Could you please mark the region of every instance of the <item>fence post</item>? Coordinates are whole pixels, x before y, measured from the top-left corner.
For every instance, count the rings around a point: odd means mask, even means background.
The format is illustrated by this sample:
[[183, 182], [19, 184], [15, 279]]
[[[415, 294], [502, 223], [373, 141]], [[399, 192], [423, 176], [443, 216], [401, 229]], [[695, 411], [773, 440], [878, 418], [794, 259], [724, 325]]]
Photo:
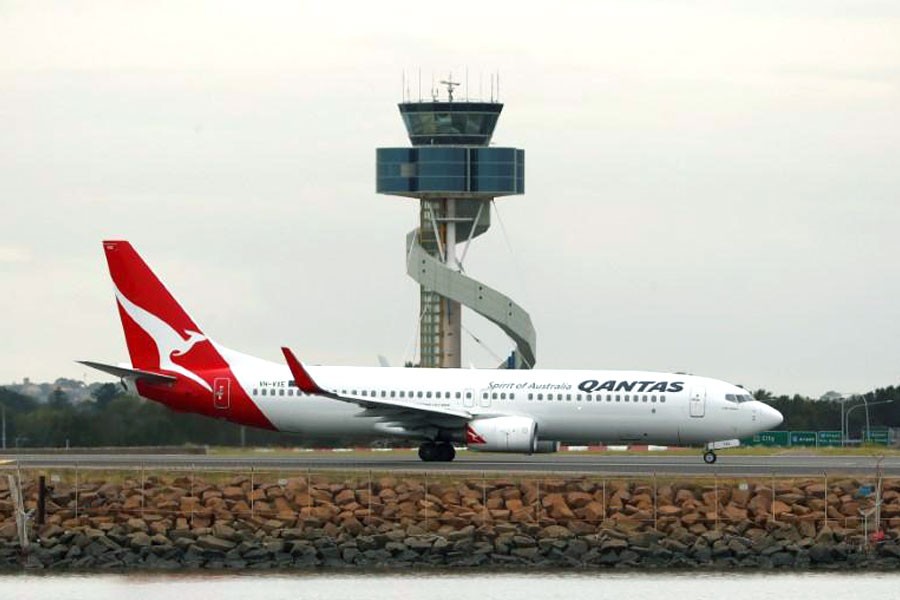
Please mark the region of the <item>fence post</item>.
[[74, 502], [74, 510], [76, 522], [79, 517], [79, 508], [78, 504], [79, 498], [79, 492], [78, 488], [79, 482], [79, 466], [77, 461], [75, 464], [75, 479]]
[[9, 474], [7, 478], [10, 491], [10, 496], [12, 501], [18, 538], [20, 546], [23, 550], [27, 549], [29, 544], [27, 535], [26, 520], [24, 509], [24, 505], [21, 490], [21, 477]]
[[144, 464], [141, 460], [140, 467], [140, 494], [141, 504], [140, 508], [141, 518], [144, 519], [145, 507], [145, 481]]
[[486, 488], [486, 475], [485, 471], [482, 471], [482, 486], [483, 514], [482, 525], [486, 524], [487, 511], [486, 504], [486, 495], [487, 497]]
[[771, 513], [773, 522], [777, 523], [777, 519], [776, 514], [774, 509], [774, 505], [776, 496], [775, 485], [775, 475], [773, 471], [772, 475], [771, 480], [772, 500], [770, 505], [771, 507]]
[[194, 522], [194, 487], [195, 467], [193, 463], [191, 465], [190, 490], [191, 503], [190, 506], [190, 525], [193, 530]]
[[606, 520], [608, 517], [608, 509], [607, 492], [607, 488], [606, 479], [604, 478], [602, 482], [602, 491], [603, 499], [602, 503], [603, 509], [603, 520]]
[[715, 529], [718, 530], [719, 528], [719, 503], [720, 505], [718, 486], [718, 474], [716, 473], [714, 477], [715, 503]]
[[657, 479], [657, 475], [654, 471], [653, 476], [653, 509], [654, 529], [658, 531], [658, 492]]

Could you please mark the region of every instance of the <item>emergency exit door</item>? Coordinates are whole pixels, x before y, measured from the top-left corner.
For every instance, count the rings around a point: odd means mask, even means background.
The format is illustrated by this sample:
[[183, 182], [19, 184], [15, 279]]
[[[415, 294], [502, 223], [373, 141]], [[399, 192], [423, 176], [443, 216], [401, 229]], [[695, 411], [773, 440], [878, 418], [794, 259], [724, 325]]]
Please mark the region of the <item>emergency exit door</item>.
[[214, 408], [221, 410], [227, 410], [230, 406], [230, 378], [214, 378], [213, 395]]

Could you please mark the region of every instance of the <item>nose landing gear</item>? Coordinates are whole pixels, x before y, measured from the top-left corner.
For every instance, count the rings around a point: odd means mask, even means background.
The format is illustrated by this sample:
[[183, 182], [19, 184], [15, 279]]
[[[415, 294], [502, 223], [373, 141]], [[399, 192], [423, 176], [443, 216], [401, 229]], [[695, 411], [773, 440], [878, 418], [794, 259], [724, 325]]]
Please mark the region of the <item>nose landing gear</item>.
[[716, 450], [739, 447], [740, 443], [739, 439], [731, 439], [712, 442], [706, 444], [704, 450], [703, 459], [706, 464], [714, 464], [717, 460]]
[[425, 462], [450, 462], [454, 460], [455, 456], [455, 449], [452, 444], [444, 442], [437, 443], [433, 442], [426, 442], [420, 445], [418, 452], [419, 458]]

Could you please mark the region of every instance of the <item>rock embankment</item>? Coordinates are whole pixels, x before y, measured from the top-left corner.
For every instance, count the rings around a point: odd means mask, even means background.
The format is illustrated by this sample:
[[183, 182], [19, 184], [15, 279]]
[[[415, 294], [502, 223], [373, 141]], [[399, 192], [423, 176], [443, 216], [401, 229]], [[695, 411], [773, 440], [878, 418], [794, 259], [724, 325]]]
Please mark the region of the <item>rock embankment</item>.
[[[23, 549], [18, 538], [13, 502], [5, 476], [0, 478], [0, 569], [191, 569], [504, 566], [515, 567], [642, 568], [897, 568], [900, 564], [900, 481], [885, 480], [878, 486], [851, 479], [831, 481], [635, 481], [582, 478], [546, 480], [487, 480], [480, 478], [361, 478], [352, 480], [296, 477], [257, 476], [149, 477], [141, 481], [121, 475], [79, 482], [57, 481], [47, 495], [45, 524], [30, 523], [30, 545]], [[37, 504], [36, 476], [22, 484], [25, 510], [33, 513]]]

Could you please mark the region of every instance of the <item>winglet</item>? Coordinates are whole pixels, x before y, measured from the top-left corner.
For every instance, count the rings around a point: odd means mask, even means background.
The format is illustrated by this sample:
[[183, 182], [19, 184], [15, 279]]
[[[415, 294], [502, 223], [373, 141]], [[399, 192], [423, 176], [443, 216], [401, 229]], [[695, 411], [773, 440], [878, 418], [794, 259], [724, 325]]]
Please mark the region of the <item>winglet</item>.
[[305, 394], [318, 395], [326, 395], [329, 394], [315, 382], [301, 363], [289, 348], [282, 346], [282, 351], [298, 388]]

